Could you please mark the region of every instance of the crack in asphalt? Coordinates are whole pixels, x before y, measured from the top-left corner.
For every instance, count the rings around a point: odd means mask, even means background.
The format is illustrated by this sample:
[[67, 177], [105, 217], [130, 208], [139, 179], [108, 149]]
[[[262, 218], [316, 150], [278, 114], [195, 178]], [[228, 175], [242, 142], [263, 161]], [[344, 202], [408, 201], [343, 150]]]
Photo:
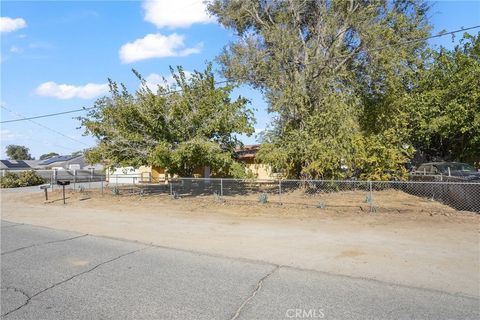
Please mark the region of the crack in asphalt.
[[39, 246], [55, 243], [68, 241], [76, 239], [83, 237], [88, 236], [88, 234], [85, 234], [81, 235], [65, 239], [56, 240], [52, 241], [34, 244], [32, 245], [19, 248], [9, 251], [3, 252], [1, 253], [2, 257], [3, 255], [12, 253], [26, 249]]
[[[3, 287], [1, 288], [2, 292], [4, 290], [8, 291], [9, 290], [13, 290], [14, 292], [18, 292], [22, 294], [22, 295], [26, 297], [26, 301], [27, 301], [31, 298], [27, 293], [20, 289], [15, 287], [9, 286], [5, 287]], [[7, 312], [6, 314], [2, 314], [2, 317], [7, 314], [9, 313]]]
[[9, 291], [7, 290], [12, 290], [16, 292], [18, 292], [25, 296], [28, 300], [30, 297], [27, 293], [20, 289], [15, 287], [9, 286], [1, 288], [2, 289]]
[[250, 296], [243, 302], [237, 310], [233, 317], [229, 320], [234, 320], [238, 318], [240, 316], [241, 312], [248, 302], [254, 298], [256, 294], [260, 291], [263, 286], [263, 282], [279, 269], [281, 267], [280, 265], [276, 265], [274, 269], [273, 269], [263, 277], [259, 280], [254, 290]]
[[144, 247], [139, 249], [128, 252], [120, 255], [116, 257], [105, 261], [98, 264], [93, 267], [70, 277], [54, 284], [46, 288], [39, 291], [31, 296], [25, 294], [28, 298], [26, 302], [18, 307], [6, 313], [1, 315], [3, 317], [8, 315], [19, 310], [28, 305], [33, 298], [47, 291], [56, 287], [73, 279], [77, 277], [91, 272], [101, 266], [117, 260], [128, 255], [144, 250], [150, 247]]

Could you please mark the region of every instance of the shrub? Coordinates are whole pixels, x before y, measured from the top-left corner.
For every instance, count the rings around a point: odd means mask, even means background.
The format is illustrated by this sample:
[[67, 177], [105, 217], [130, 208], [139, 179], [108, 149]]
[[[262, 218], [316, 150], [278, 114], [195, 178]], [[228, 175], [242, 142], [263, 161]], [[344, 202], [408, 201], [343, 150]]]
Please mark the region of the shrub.
[[0, 178], [0, 186], [3, 188], [12, 188], [19, 187], [19, 175], [14, 173], [8, 172], [4, 175], [4, 176]]
[[18, 174], [9, 172], [6, 173], [5, 176], [0, 179], [0, 187], [5, 188], [11, 188], [31, 186], [37, 185], [45, 183], [45, 180], [41, 177], [34, 171], [30, 170], [31, 171], [25, 171]]

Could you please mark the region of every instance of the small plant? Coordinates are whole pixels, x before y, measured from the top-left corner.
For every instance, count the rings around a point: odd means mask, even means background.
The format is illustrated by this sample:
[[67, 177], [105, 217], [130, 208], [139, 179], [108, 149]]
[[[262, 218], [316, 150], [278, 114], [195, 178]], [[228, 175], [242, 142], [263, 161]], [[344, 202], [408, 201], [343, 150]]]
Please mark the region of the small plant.
[[265, 193], [261, 193], [263, 194], [260, 194], [259, 198], [259, 202], [263, 204], [266, 204], [268, 201], [268, 195]]
[[112, 190], [112, 194], [115, 195], [120, 195], [120, 191], [118, 187], [116, 186], [111, 189]]
[[215, 201], [219, 202], [223, 202], [223, 200], [220, 194], [215, 191], [213, 194], [213, 196], [215, 200]]
[[326, 206], [324, 201], [320, 201], [317, 205], [316, 207], [320, 209], [324, 209], [325, 207]]
[[365, 199], [365, 203], [368, 203], [370, 206], [370, 212], [372, 213], [377, 212], [377, 210], [373, 203], [373, 197], [372, 197], [369, 195], [367, 195]]

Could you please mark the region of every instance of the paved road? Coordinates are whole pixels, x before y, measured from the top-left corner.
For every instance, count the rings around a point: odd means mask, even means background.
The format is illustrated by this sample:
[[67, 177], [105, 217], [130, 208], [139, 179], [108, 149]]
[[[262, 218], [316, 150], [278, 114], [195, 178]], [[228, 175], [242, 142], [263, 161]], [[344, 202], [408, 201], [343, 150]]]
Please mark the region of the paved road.
[[395, 285], [369, 280], [352, 278], [244, 260], [226, 258], [80, 234], [1, 221], [1, 319], [228, 319], [454, 319], [480, 319], [479, 299]]

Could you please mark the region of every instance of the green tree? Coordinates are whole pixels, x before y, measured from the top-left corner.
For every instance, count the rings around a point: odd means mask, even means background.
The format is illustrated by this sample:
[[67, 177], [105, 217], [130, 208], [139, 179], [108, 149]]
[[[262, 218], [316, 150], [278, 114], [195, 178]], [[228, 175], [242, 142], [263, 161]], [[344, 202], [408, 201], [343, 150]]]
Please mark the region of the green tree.
[[59, 156], [59, 154], [55, 152], [49, 152], [51, 153], [43, 154], [41, 155], [39, 159], [41, 160], [45, 160], [56, 156]]
[[26, 146], [14, 145], [8, 145], [6, 148], [6, 154], [10, 160], [33, 160], [35, 159], [29, 154], [29, 148], [25, 147]]
[[233, 148], [239, 144], [235, 134], [253, 134], [253, 111], [247, 107], [249, 101], [242, 97], [232, 100], [230, 96], [234, 86], [215, 87], [215, 81], [211, 64], [209, 64], [204, 72], [195, 71], [189, 79], [181, 67], [171, 71], [176, 83], [172, 86], [158, 86], [156, 91], [152, 91], [141, 76], [135, 72], [144, 85], [134, 94], [130, 94], [122, 84], [121, 88], [114, 82], [110, 81], [111, 96], [102, 98], [97, 101], [93, 110], [81, 120], [87, 134], [91, 134], [98, 139], [98, 145], [86, 153], [88, 160], [93, 163], [106, 160], [109, 166], [131, 166], [150, 165], [166, 167], [170, 174], [177, 174], [181, 176], [192, 176], [195, 168], [209, 165], [213, 173], [225, 175], [238, 175], [244, 171], [233, 158]]
[[272, 130], [267, 134], [259, 154], [260, 159], [285, 172], [287, 176], [309, 178], [340, 178], [355, 175], [365, 178], [388, 179], [403, 174], [402, 165], [412, 154], [413, 148], [404, 142], [409, 138], [405, 125], [408, 121], [408, 113], [401, 104], [392, 102], [404, 97], [414, 80], [411, 72], [422, 62], [421, 55], [425, 48], [425, 41], [412, 42], [408, 45], [400, 45], [404, 40], [426, 37], [430, 29], [426, 17], [427, 7], [423, 1], [400, 0], [392, 1], [313, 1], [291, 0], [268, 1], [248, 0], [215, 0], [207, 7], [223, 26], [235, 31], [238, 36], [236, 40], [228, 45], [218, 58], [224, 76], [232, 80], [249, 84], [262, 91], [269, 105], [269, 110], [275, 117]]
[[419, 83], [403, 101], [411, 111], [412, 120], [410, 124], [412, 134], [411, 138], [413, 145], [431, 159], [438, 159], [474, 162], [480, 162], [480, 33], [475, 36], [465, 34], [458, 45], [451, 51], [441, 47], [438, 51], [430, 50], [427, 65], [418, 71]]

